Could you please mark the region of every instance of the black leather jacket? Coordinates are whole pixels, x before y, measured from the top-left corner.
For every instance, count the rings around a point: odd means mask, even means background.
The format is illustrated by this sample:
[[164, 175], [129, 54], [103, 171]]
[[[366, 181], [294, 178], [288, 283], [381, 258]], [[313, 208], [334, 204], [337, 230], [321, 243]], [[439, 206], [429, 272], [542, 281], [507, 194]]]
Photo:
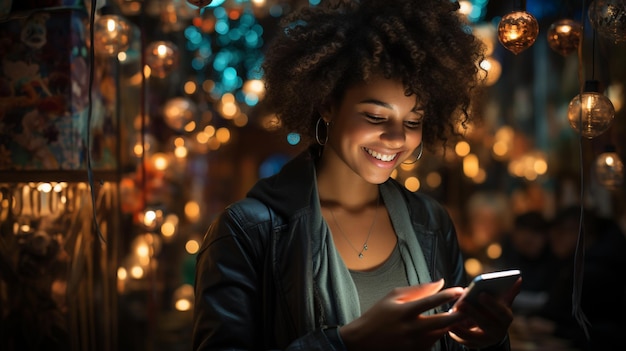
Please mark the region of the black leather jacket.
[[[323, 244], [318, 237], [323, 225], [315, 181], [313, 153], [305, 152], [284, 166], [279, 174], [258, 182], [246, 198], [228, 207], [210, 226], [197, 258], [193, 336], [193, 350], [345, 350], [336, 327], [341, 324], [341, 302], [354, 297], [342, 295], [342, 290], [331, 292], [331, 307], [321, 302], [320, 289], [324, 289], [326, 261], [319, 263]], [[425, 257], [432, 280], [444, 278], [447, 286], [465, 286], [465, 275], [453, 225], [446, 211], [435, 201], [425, 196], [409, 192], [392, 179], [380, 186], [396, 187], [400, 190], [410, 211], [410, 219]], [[446, 336], [440, 344], [442, 350], [464, 350], [462, 346]], [[508, 340], [493, 350], [509, 350]]]

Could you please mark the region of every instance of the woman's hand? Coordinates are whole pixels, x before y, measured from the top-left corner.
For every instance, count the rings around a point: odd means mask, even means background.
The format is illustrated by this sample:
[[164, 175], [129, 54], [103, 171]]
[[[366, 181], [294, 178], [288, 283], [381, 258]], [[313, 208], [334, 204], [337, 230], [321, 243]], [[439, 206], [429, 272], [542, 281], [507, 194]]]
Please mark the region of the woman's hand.
[[460, 302], [455, 309], [466, 317], [455, 325], [449, 333], [453, 339], [469, 348], [482, 348], [498, 344], [504, 339], [513, 320], [513, 314], [511, 309], [511, 305], [521, 286], [521, 277], [503, 299], [499, 299], [493, 296], [483, 293], [478, 297], [479, 304], [474, 305], [464, 301]]
[[340, 328], [340, 334], [348, 350], [409, 350], [413, 351], [424, 350], [430, 350], [434, 343], [449, 331], [451, 326], [464, 318], [460, 312], [443, 313], [431, 315], [422, 315], [422, 313], [458, 298], [464, 289], [458, 287], [441, 290], [444, 284], [443, 279], [439, 281], [410, 287], [395, 289], [380, 300], [360, 317], [348, 324]]

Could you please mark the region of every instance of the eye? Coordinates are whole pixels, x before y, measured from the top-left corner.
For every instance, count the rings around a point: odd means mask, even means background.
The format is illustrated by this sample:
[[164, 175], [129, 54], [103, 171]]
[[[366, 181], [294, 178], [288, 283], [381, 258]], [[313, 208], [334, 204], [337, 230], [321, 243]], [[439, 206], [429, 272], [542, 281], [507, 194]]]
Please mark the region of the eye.
[[369, 122], [376, 124], [384, 122], [386, 119], [383, 117], [366, 113], [364, 113], [364, 115]]
[[409, 128], [413, 129], [420, 128], [422, 125], [422, 120], [408, 120], [410, 121], [405, 121], [405, 125]]

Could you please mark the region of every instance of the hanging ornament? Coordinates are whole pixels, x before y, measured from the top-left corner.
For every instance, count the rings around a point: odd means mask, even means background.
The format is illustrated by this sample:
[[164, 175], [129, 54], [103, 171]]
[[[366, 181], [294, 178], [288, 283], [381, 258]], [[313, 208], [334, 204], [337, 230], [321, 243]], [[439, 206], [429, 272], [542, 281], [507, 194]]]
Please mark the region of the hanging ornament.
[[551, 49], [563, 56], [567, 56], [574, 52], [578, 49], [579, 44], [582, 33], [582, 26], [579, 22], [569, 19], [561, 19], [551, 24], [548, 31], [547, 36], [548, 43]]
[[589, 5], [588, 16], [591, 24], [598, 34], [611, 40], [616, 43], [626, 42], [626, 1], [622, 0], [595, 0]]
[[159, 78], [163, 78], [166, 76], [178, 66], [179, 54], [178, 48], [173, 43], [166, 41], [157, 41], [152, 43], [146, 48], [145, 53], [146, 64], [151, 68], [151, 75], [155, 76]]
[[190, 123], [195, 123], [196, 117], [198, 113], [198, 109], [195, 103], [188, 98], [184, 97], [176, 97], [167, 101], [164, 107], [163, 112], [164, 120], [168, 126], [174, 130], [181, 132], [186, 130], [186, 129]]
[[518, 54], [533, 45], [539, 33], [539, 25], [535, 17], [526, 11], [514, 11], [504, 16], [503, 16], [498, 25], [498, 37], [501, 44], [507, 49], [515, 54]]
[[214, 0], [187, 0], [188, 4], [189, 2], [190, 4], [200, 8], [210, 5], [213, 1]]
[[568, 119], [571, 127], [585, 137], [591, 139], [605, 132], [610, 126], [614, 118], [615, 112], [614, 107], [610, 100], [605, 96], [599, 93], [599, 82], [595, 80], [590, 80], [585, 82], [583, 93], [576, 96], [570, 101], [568, 111]]
[[608, 146], [605, 152], [598, 156], [595, 162], [595, 170], [599, 183], [609, 190], [620, 190], [624, 180], [624, 165], [619, 156], [615, 151], [614, 146]]
[[114, 56], [127, 50], [130, 44], [131, 29], [129, 24], [124, 18], [120, 16], [109, 6], [103, 6], [100, 11], [100, 15], [94, 23], [94, 45], [95, 53], [104, 56]]

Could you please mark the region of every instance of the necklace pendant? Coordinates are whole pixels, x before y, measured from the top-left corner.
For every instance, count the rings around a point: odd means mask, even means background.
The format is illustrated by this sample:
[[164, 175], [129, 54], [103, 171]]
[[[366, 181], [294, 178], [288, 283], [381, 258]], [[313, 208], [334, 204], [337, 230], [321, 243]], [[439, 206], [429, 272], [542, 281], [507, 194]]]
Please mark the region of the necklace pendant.
[[360, 258], [358, 259], [363, 259], [364, 256], [363, 253], [359, 253], [358, 257]]
[[365, 243], [363, 246], [363, 250], [367, 251], [368, 249], [368, 245]]

